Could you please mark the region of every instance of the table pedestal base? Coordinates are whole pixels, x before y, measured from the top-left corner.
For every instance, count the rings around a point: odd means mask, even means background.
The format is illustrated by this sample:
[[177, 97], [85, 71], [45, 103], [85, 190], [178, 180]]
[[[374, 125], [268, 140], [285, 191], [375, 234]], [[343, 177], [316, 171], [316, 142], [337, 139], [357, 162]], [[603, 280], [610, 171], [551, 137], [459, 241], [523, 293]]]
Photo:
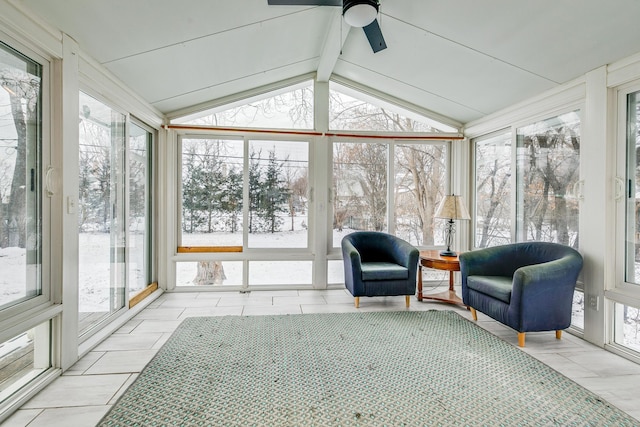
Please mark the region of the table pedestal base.
[[430, 299], [442, 302], [452, 303], [453, 304], [457, 304], [466, 307], [461, 298], [452, 290], [450, 290], [432, 294], [423, 294], [421, 298], [419, 296], [418, 300], [421, 301], [424, 299]]

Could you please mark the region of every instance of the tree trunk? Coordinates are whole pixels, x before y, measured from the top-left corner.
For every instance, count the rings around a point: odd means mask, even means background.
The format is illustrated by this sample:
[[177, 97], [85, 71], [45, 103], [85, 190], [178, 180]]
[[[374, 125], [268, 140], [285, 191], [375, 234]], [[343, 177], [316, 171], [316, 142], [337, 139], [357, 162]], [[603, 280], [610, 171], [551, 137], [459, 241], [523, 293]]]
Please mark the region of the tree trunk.
[[[31, 187], [27, 180], [26, 163], [27, 128], [21, 97], [10, 95], [12, 114], [17, 134], [16, 161], [12, 181], [10, 193], [8, 211], [9, 235], [10, 245], [16, 244], [17, 246], [22, 248], [26, 247], [26, 189]], [[12, 223], [15, 227], [11, 227]]]
[[221, 261], [200, 261], [198, 264], [196, 277], [192, 280], [195, 285], [222, 285], [226, 277]]

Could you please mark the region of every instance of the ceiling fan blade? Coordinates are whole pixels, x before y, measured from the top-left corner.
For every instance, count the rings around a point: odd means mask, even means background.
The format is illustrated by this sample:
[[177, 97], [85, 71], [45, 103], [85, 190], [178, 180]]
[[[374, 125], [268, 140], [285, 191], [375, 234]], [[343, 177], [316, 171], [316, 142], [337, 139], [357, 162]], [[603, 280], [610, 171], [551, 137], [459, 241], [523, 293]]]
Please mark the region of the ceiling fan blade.
[[304, 5], [313, 6], [342, 6], [342, 0], [268, 0], [268, 5], [293, 5], [306, 6]]
[[374, 53], [376, 53], [384, 49], [387, 47], [378, 22], [377, 19], [370, 24], [364, 27], [362, 27], [372, 48]]

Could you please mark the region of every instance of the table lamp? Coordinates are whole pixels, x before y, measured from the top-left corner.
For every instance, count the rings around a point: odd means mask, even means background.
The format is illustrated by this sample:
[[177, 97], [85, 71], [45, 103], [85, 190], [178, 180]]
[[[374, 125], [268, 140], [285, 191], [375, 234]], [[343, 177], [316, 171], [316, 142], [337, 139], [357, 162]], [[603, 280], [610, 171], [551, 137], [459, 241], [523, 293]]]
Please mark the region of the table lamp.
[[445, 231], [445, 242], [447, 249], [440, 252], [440, 256], [457, 256], [456, 252], [451, 250], [452, 239], [455, 232], [455, 225], [454, 220], [458, 219], [467, 220], [471, 219], [468, 211], [463, 201], [461, 196], [451, 195], [446, 195], [440, 204], [434, 217], [448, 219]]

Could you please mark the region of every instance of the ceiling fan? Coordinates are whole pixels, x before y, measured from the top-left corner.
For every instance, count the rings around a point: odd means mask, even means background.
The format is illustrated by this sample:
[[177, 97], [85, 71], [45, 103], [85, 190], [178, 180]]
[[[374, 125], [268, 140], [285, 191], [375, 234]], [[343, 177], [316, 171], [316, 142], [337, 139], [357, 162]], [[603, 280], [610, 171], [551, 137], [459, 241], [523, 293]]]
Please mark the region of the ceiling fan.
[[343, 10], [343, 17], [346, 23], [354, 27], [362, 27], [374, 53], [381, 51], [387, 47], [380, 28], [377, 18], [379, 7], [379, 0], [268, 0], [268, 5], [331, 6], [342, 6]]

